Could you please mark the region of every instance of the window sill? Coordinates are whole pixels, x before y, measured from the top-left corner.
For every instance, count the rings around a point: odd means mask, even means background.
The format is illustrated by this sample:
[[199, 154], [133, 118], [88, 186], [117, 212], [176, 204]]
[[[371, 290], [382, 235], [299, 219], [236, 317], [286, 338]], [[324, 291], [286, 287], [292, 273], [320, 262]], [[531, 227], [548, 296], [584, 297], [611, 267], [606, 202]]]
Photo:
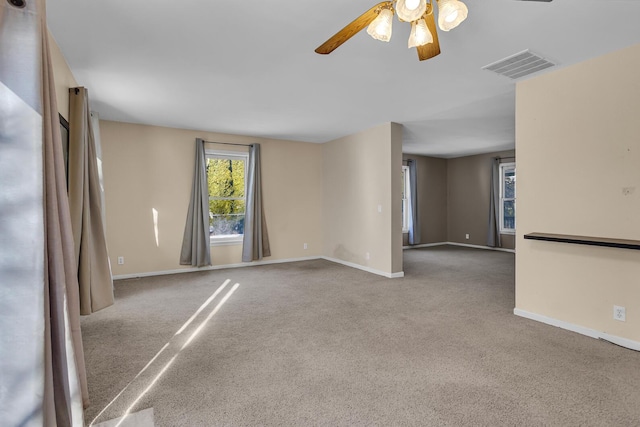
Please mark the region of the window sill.
[[226, 236], [210, 237], [210, 246], [217, 246], [238, 245], [242, 245], [243, 241], [243, 235], [235, 235], [233, 236]]
[[513, 235], [517, 234], [516, 233], [516, 231], [514, 230], [500, 230], [500, 234]]

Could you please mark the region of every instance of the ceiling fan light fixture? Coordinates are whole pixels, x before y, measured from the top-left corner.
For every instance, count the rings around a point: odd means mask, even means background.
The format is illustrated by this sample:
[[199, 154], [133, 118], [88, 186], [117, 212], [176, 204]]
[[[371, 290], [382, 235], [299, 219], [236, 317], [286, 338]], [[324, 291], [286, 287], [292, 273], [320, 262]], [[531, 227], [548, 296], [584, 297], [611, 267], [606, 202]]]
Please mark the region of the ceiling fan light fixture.
[[422, 17], [425, 12], [427, 7], [426, 0], [397, 0], [395, 7], [398, 18], [406, 22], [412, 22]]
[[456, 27], [467, 18], [468, 10], [466, 5], [462, 1], [456, 0], [437, 0], [439, 12], [438, 17], [438, 24], [441, 30], [448, 31]]
[[411, 48], [433, 43], [433, 36], [428, 28], [424, 19], [420, 19], [417, 21], [412, 22], [412, 26], [410, 36], [408, 42], [408, 48]]
[[392, 31], [393, 11], [385, 8], [386, 9], [381, 10], [379, 14], [370, 24], [367, 29], [367, 33], [372, 37], [377, 40], [387, 42], [391, 39]]

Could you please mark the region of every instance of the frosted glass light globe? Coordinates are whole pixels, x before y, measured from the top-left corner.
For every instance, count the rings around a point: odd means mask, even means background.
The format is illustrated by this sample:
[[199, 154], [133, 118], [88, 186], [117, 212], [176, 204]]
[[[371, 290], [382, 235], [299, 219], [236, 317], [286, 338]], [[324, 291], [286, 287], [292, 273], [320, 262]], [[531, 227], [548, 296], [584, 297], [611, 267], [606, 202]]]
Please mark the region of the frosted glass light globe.
[[408, 48], [410, 48], [425, 45], [433, 42], [433, 36], [428, 28], [424, 19], [420, 19], [420, 20], [412, 22], [412, 27], [410, 35], [408, 42]]
[[456, 0], [437, 0], [439, 12], [438, 17], [438, 26], [444, 31], [448, 31], [456, 27], [467, 18], [468, 10], [466, 5], [462, 1]]
[[405, 4], [408, 10], [415, 10], [420, 4], [420, 0], [406, 0]]
[[408, 22], [412, 22], [419, 19], [423, 16], [425, 12], [427, 7], [426, 0], [397, 0], [395, 7], [398, 18], [403, 21]]
[[375, 19], [370, 24], [367, 29], [367, 33], [373, 38], [378, 40], [387, 42], [390, 40], [392, 33], [392, 26], [393, 12], [388, 9], [383, 9]]

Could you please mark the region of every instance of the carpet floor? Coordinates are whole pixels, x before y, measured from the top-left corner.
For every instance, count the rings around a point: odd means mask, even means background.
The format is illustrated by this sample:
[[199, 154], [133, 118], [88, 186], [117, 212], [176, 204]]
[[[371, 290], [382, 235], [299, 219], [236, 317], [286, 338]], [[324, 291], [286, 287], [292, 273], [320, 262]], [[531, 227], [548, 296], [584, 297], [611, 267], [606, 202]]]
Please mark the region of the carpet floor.
[[404, 279], [388, 279], [323, 260], [308, 261], [116, 281], [116, 305], [82, 319], [91, 406], [86, 410], [86, 421], [97, 423], [152, 407], [156, 426], [340, 426], [351, 425], [420, 426], [640, 426], [640, 353], [513, 315], [514, 299], [514, 254], [447, 246], [404, 251]]

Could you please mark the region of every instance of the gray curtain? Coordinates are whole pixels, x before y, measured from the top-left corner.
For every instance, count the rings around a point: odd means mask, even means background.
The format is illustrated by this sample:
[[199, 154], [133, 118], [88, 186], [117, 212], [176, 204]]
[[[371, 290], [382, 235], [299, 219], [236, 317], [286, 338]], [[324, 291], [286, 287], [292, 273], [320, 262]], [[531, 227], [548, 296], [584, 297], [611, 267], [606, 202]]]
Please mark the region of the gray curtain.
[[500, 159], [497, 157], [492, 159], [491, 175], [490, 188], [490, 205], [488, 229], [487, 246], [492, 247], [501, 247], [501, 240], [499, 223], [500, 201], [499, 187], [500, 185]]
[[180, 264], [201, 267], [211, 265], [209, 227], [209, 198], [206, 171], [206, 161], [204, 147], [204, 140], [197, 138], [196, 142], [194, 176], [193, 181], [190, 201], [184, 233], [182, 248], [180, 258]]
[[418, 195], [417, 182], [417, 165], [415, 160], [410, 159], [406, 161], [409, 168], [410, 191], [409, 206], [409, 244], [412, 245], [420, 244], [421, 240], [421, 236], [420, 225], [418, 219], [418, 200], [417, 193]]
[[97, 161], [97, 151], [90, 113], [88, 93], [86, 87], [70, 88], [69, 137], [69, 201], [75, 248], [75, 257], [78, 269], [78, 279], [80, 291], [80, 310], [83, 315], [90, 314], [113, 304], [113, 282], [108, 256], [102, 207], [102, 200]]
[[246, 209], [243, 242], [243, 248], [242, 261], [247, 262], [258, 260], [271, 255], [262, 199], [261, 178], [260, 144], [251, 144], [249, 152], [249, 164], [247, 170], [247, 182]]

